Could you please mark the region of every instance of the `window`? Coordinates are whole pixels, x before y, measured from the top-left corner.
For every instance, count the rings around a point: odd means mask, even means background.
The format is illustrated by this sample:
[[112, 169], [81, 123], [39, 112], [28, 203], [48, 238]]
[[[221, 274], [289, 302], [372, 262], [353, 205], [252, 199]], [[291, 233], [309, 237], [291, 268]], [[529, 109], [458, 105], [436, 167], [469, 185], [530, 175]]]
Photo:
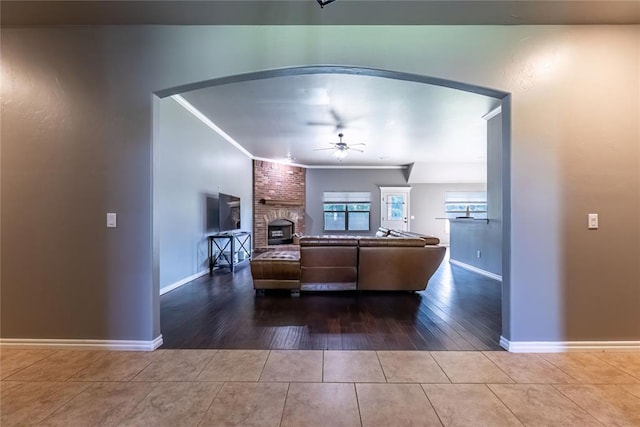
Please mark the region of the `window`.
[[446, 192], [445, 209], [445, 214], [447, 218], [465, 217], [469, 216], [474, 218], [483, 219], [487, 218], [487, 192]]
[[325, 192], [323, 199], [323, 222], [325, 231], [370, 231], [370, 212], [371, 208], [370, 193], [366, 192]]
[[389, 195], [387, 205], [388, 210], [387, 215], [387, 219], [390, 221], [400, 221], [404, 219], [404, 213], [405, 195]]

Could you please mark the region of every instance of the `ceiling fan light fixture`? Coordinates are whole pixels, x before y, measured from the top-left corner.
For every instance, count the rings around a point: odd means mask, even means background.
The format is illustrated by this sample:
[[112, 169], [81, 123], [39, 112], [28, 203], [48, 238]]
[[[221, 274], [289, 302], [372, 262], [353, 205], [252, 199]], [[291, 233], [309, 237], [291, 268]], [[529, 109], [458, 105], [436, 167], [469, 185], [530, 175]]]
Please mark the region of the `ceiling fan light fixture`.
[[347, 155], [348, 154], [347, 150], [343, 149], [339, 149], [332, 153], [332, 156], [340, 160], [344, 159]]

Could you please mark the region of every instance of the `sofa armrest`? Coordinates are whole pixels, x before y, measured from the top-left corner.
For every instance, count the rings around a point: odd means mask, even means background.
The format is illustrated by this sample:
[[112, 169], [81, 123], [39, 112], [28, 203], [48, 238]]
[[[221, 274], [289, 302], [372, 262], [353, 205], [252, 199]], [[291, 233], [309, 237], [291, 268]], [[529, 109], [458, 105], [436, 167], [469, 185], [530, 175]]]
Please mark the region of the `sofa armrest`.
[[390, 237], [415, 238], [420, 238], [424, 240], [427, 245], [437, 245], [440, 243], [440, 239], [438, 237], [411, 232], [398, 230], [391, 230], [389, 234]]

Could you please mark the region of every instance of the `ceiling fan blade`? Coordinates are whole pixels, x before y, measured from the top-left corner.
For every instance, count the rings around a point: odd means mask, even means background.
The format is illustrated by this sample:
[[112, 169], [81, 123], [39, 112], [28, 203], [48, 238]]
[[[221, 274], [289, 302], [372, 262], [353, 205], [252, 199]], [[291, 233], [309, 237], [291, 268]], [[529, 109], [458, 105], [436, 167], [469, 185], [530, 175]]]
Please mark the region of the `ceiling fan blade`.
[[347, 150], [350, 150], [360, 152], [364, 152], [364, 150], [352, 148], [350, 147], [348, 147]]
[[306, 125], [311, 126], [335, 126], [335, 123], [325, 122], [319, 122], [310, 121], [306, 122]]
[[333, 147], [329, 147], [327, 148], [322, 148], [314, 149], [311, 151], [315, 151], [330, 150], [334, 150], [337, 148]]
[[357, 143], [355, 144], [348, 144], [349, 147], [356, 146], [363, 146], [367, 144], [363, 143]]
[[343, 124], [343, 120], [341, 117], [334, 108], [330, 108], [330, 113], [334, 120], [336, 125], [341, 125]]

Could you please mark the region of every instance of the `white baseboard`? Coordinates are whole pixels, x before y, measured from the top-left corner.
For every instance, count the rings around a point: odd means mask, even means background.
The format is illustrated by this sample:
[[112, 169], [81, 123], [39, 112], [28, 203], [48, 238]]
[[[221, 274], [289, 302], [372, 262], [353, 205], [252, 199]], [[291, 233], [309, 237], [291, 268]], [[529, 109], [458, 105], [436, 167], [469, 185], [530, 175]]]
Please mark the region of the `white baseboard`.
[[209, 269], [202, 271], [183, 279], [172, 284], [166, 286], [160, 289], [160, 295], [163, 295], [184, 285], [192, 281], [209, 273]]
[[46, 348], [69, 349], [91, 349], [106, 350], [129, 351], [152, 351], [163, 345], [163, 339], [161, 335], [150, 341], [120, 340], [102, 340], [68, 339], [0, 339], [0, 346], [6, 348]]
[[450, 259], [449, 262], [454, 265], [458, 266], [465, 269], [495, 280], [502, 281], [502, 276], [479, 268], [462, 262], [456, 260]]
[[501, 336], [500, 339], [500, 346], [509, 352], [520, 353], [550, 353], [573, 352], [594, 352], [617, 351], [640, 351], [640, 341], [542, 341], [538, 342], [530, 341], [510, 341]]

